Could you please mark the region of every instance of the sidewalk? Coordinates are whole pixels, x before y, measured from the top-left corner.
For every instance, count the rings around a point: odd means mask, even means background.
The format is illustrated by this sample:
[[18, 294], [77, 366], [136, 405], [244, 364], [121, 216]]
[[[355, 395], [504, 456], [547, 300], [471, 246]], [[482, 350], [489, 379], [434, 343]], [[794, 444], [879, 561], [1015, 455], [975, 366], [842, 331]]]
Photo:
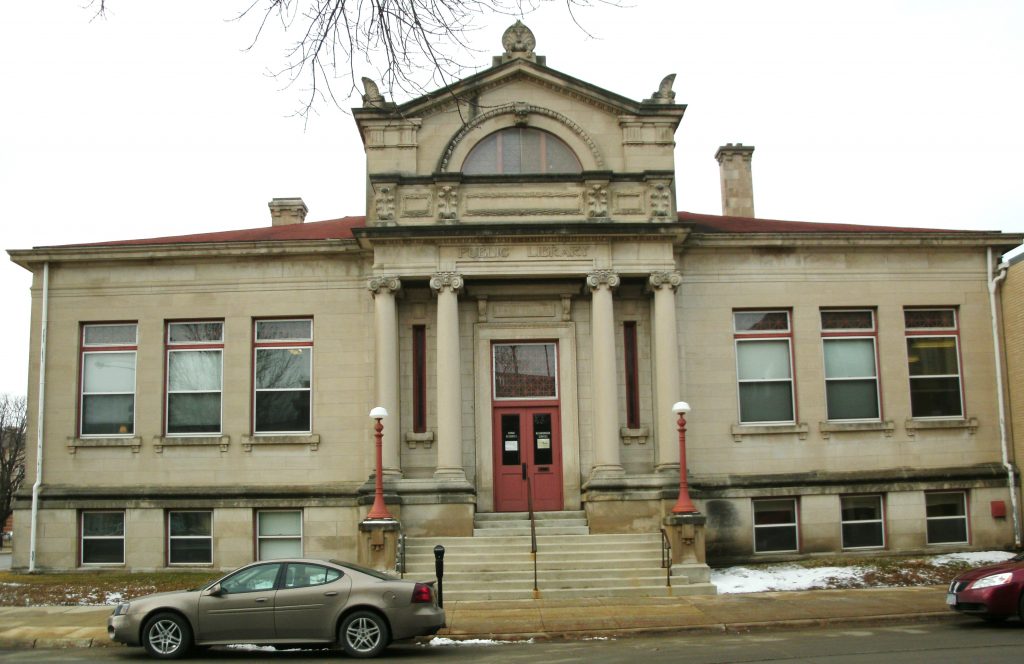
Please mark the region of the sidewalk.
[[[803, 627], [839, 624], [961, 618], [945, 607], [942, 587], [930, 587], [752, 593], [710, 596], [647, 598], [612, 598], [577, 600], [528, 600], [493, 602], [448, 602], [446, 607], [448, 627], [438, 635], [454, 639], [502, 639], [609, 637], [654, 632], [695, 630], [702, 631], [744, 631], [754, 629]], [[49, 607], [0, 607], [0, 648], [21, 647], [51, 648], [64, 647], [90, 647], [111, 645], [104, 626], [113, 607]]]

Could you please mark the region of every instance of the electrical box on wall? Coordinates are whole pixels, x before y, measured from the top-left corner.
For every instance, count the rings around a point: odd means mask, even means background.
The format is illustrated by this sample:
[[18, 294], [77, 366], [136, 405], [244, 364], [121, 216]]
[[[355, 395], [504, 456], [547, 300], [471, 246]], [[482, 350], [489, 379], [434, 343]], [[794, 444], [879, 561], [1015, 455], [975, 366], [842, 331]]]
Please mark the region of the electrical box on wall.
[[1007, 517], [1005, 501], [999, 500], [995, 500], [990, 503], [992, 518], [1003, 518]]

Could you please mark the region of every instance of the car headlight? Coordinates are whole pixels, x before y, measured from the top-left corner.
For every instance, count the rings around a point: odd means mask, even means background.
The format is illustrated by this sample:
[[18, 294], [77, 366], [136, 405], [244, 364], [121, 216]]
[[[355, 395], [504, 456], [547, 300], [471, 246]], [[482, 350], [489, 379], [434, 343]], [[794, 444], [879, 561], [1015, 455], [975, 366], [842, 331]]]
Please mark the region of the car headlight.
[[130, 603], [121, 602], [115, 607], [113, 615], [115, 616], [124, 615], [129, 611]]
[[1003, 573], [997, 574], [984, 577], [975, 581], [971, 585], [971, 589], [978, 589], [996, 586], [1006, 584], [1012, 579], [1012, 572], [1005, 572]]

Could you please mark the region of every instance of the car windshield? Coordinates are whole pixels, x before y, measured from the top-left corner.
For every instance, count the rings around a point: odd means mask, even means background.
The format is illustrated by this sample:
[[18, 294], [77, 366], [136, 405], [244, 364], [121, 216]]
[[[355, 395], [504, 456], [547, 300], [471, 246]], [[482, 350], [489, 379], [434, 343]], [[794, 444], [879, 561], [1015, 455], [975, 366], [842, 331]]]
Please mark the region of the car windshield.
[[385, 573], [347, 562], [332, 560], [330, 562], [353, 570], [372, 577], [382, 580], [394, 580], [395, 577]]

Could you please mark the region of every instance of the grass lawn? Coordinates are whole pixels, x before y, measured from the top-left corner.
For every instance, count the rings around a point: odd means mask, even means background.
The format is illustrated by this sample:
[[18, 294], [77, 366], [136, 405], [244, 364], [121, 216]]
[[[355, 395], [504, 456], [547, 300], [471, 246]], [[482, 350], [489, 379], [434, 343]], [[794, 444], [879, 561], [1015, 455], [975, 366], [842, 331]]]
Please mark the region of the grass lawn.
[[119, 600], [160, 592], [198, 587], [222, 575], [220, 571], [200, 572], [170, 571], [165, 572], [135, 573], [100, 570], [79, 572], [23, 574], [8, 572], [0, 572], [0, 605], [7, 606], [115, 604]]

